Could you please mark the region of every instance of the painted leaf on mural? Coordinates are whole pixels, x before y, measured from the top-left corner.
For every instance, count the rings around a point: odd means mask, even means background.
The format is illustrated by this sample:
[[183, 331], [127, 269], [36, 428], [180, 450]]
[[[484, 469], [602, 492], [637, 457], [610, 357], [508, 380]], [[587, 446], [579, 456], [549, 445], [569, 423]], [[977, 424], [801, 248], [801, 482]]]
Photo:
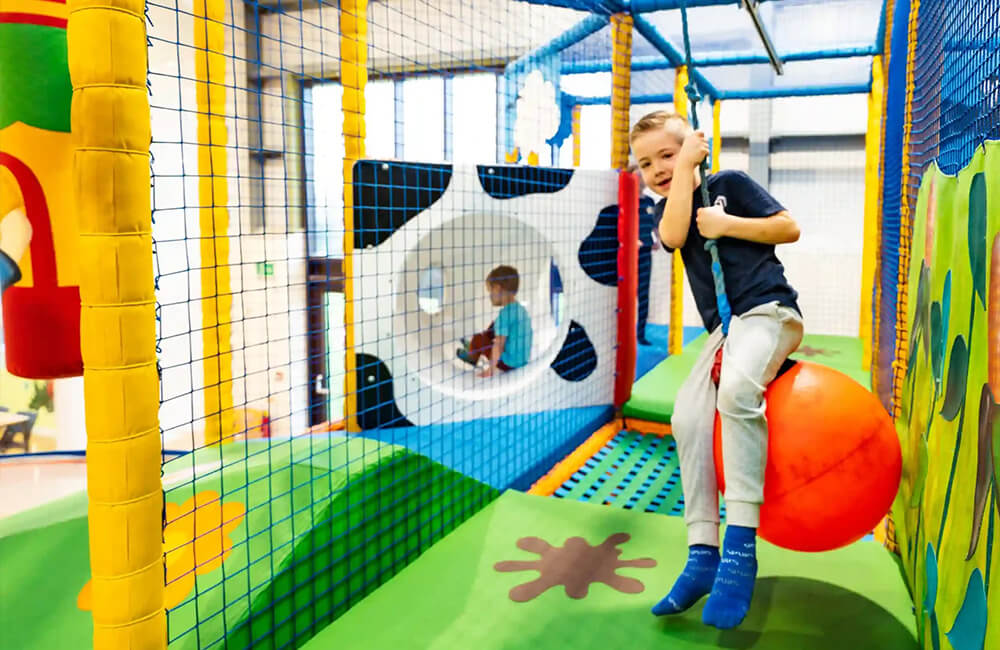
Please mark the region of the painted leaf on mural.
[[985, 642], [987, 619], [987, 603], [984, 583], [980, 569], [974, 569], [967, 585], [963, 603], [958, 613], [951, 629], [947, 634], [948, 639], [955, 650], [983, 650]]
[[942, 373], [945, 348], [943, 334], [943, 326], [942, 310], [941, 306], [937, 301], [931, 304], [930, 317], [930, 347], [931, 367], [936, 386], [940, 384]]
[[960, 335], [955, 340], [951, 349], [944, 403], [940, 413], [945, 420], [952, 421], [956, 418], [965, 402], [966, 390], [968, 375], [968, 350], [964, 338]]
[[969, 197], [968, 238], [968, 246], [973, 282], [974, 297], [978, 297], [982, 306], [986, 307], [986, 271], [987, 205], [986, 184], [985, 175], [981, 172], [975, 175], [972, 181]]
[[909, 357], [907, 361], [907, 378], [911, 375], [916, 365], [917, 355], [917, 345], [923, 338], [925, 353], [928, 349], [927, 320], [925, 316], [928, 307], [929, 289], [929, 269], [922, 264], [919, 276], [914, 320], [911, 324], [908, 352]]
[[925, 489], [929, 465], [929, 456], [926, 438], [918, 431], [914, 437], [913, 448], [913, 453], [910, 461], [916, 464], [913, 473], [913, 482], [910, 502], [910, 506], [914, 508], [919, 506]]
[[977, 458], [977, 467], [971, 536], [966, 560], [971, 560], [976, 551], [981, 531], [986, 504], [994, 474], [992, 445], [994, 437], [994, 429], [999, 422], [997, 417], [997, 407], [989, 385], [985, 383], [982, 387], [979, 408]]
[[[940, 354], [943, 362], [944, 353], [947, 344], [950, 326], [952, 273], [950, 269], [946, 275], [942, 291], [941, 304], [942, 322], [939, 341], [938, 339], [933, 343], [940, 348]], [[936, 392], [940, 390], [941, 376], [941, 372], [935, 373]]]
[[939, 634], [936, 611], [937, 590], [938, 582], [938, 571], [936, 554], [932, 545], [928, 542], [926, 551], [925, 570], [926, 583], [923, 604], [924, 613], [929, 617], [930, 623], [930, 633], [934, 650], [939, 650]]

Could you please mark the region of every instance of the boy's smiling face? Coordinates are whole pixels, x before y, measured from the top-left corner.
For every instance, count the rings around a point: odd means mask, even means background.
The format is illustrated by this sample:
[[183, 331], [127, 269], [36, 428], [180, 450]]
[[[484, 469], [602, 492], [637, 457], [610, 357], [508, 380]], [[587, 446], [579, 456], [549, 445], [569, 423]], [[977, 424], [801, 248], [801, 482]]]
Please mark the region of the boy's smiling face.
[[681, 148], [681, 143], [676, 135], [667, 129], [663, 128], [644, 132], [638, 135], [632, 143], [632, 149], [643, 180], [647, 187], [662, 197], [668, 196], [678, 154]]

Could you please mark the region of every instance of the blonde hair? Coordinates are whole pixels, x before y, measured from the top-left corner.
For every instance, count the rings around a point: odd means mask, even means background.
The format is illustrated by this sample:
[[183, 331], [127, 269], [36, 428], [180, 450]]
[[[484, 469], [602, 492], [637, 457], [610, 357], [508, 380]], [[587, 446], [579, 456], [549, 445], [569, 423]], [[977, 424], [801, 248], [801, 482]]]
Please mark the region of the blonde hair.
[[634, 124], [629, 135], [630, 146], [641, 134], [657, 130], [664, 129], [676, 137], [679, 142], [683, 142], [684, 138], [694, 131], [686, 118], [677, 113], [660, 110], [645, 115]]

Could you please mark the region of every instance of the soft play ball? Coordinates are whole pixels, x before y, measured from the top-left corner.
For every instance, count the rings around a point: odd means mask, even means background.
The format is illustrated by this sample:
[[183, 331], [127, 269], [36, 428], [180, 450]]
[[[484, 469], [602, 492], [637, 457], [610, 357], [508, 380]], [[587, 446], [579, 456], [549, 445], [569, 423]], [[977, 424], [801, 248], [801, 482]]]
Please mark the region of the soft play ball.
[[[765, 394], [768, 425], [768, 444], [763, 503], [758, 534], [764, 539], [783, 548], [800, 551], [826, 551], [845, 546], [870, 533], [888, 511], [898, 490], [902, 466], [900, 445], [891, 419], [875, 396], [851, 378], [831, 368], [807, 362], [799, 362], [770, 384]], [[721, 423], [717, 413], [715, 424], [715, 466], [720, 490], [725, 491], [722, 457]]]

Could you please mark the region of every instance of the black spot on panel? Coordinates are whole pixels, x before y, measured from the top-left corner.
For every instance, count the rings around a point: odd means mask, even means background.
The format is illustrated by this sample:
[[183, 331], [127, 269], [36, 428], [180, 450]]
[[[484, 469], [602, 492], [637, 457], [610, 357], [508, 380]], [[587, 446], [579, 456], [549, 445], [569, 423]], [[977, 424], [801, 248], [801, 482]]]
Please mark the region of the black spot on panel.
[[369, 160], [361, 160], [354, 163], [353, 180], [354, 214], [354, 247], [360, 249], [381, 244], [411, 219], [440, 199], [449, 185], [452, 175], [452, 166], [444, 164], [412, 163]]
[[399, 410], [394, 399], [393, 380], [391, 373], [385, 363], [375, 356], [359, 352], [356, 356], [357, 395], [357, 419], [361, 430], [414, 426]]
[[501, 199], [513, 198], [536, 193], [554, 193], [564, 188], [573, 176], [573, 169], [565, 169], [522, 166], [478, 165], [477, 169], [480, 182], [483, 188], [491, 197]]
[[592, 374], [597, 366], [597, 353], [584, 328], [575, 321], [571, 321], [569, 332], [561, 350], [550, 366], [560, 377], [568, 381], [582, 381]]
[[588, 237], [581, 243], [578, 253], [579, 264], [584, 272], [591, 278], [602, 285], [611, 286], [617, 286], [618, 282], [617, 254], [619, 248], [617, 227], [618, 223], [618, 205], [612, 205], [604, 208], [600, 211], [594, 228]]

